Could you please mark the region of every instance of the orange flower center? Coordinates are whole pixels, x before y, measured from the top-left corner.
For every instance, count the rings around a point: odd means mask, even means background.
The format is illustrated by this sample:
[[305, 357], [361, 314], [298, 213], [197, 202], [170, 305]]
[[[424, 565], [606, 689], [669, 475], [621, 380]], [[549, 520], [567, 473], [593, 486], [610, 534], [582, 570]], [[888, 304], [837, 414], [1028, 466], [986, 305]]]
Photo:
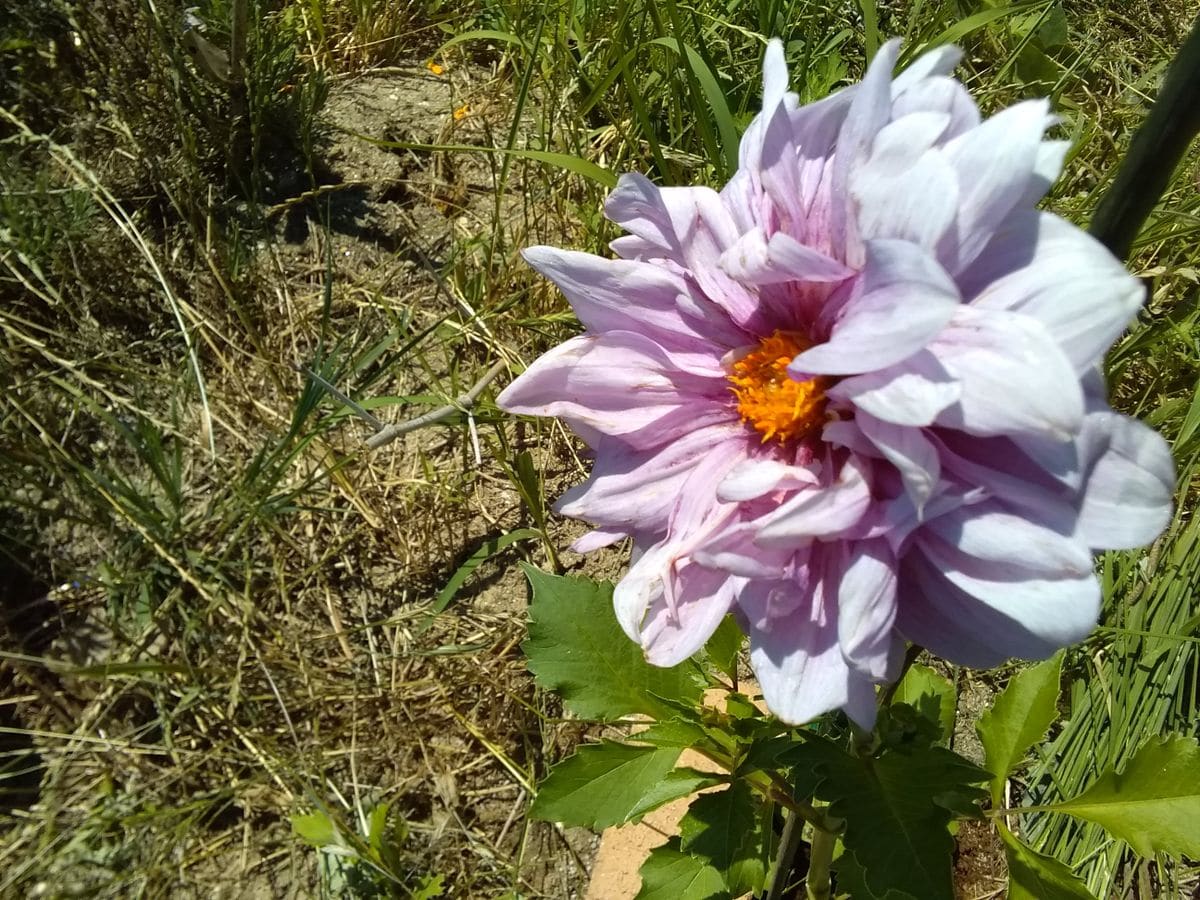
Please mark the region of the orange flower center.
[[824, 424], [825, 390], [831, 379], [819, 376], [800, 383], [788, 375], [787, 367], [794, 357], [812, 345], [802, 336], [794, 333], [776, 330], [772, 335], [762, 340], [758, 347], [732, 364], [732, 371], [728, 377], [742, 420], [763, 434], [763, 443], [774, 438], [782, 443], [802, 438]]

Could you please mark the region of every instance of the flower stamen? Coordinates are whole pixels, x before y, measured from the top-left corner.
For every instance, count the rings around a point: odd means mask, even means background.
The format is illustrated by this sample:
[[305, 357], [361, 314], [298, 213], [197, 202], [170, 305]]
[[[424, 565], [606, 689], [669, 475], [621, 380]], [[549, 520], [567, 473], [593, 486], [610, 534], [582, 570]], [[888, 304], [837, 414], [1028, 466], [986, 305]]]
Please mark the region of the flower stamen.
[[830, 379], [818, 376], [802, 382], [794, 380], [787, 372], [787, 367], [797, 355], [812, 346], [802, 335], [778, 330], [761, 341], [758, 347], [733, 363], [728, 377], [742, 420], [761, 433], [763, 444], [774, 438], [784, 443], [804, 438], [824, 424], [826, 399], [824, 393]]

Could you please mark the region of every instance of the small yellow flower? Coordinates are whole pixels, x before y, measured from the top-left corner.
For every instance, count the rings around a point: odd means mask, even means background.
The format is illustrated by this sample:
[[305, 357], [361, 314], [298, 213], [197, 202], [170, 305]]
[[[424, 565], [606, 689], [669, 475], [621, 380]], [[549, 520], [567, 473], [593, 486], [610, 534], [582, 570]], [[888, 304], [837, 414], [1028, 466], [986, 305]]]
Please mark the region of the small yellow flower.
[[469, 115], [471, 111], [469, 105], [465, 104], [453, 111], [453, 117], [455, 121], [459, 121]]
[[426, 63], [426, 67], [434, 76], [442, 76], [445, 70], [443, 66], [432, 60]]

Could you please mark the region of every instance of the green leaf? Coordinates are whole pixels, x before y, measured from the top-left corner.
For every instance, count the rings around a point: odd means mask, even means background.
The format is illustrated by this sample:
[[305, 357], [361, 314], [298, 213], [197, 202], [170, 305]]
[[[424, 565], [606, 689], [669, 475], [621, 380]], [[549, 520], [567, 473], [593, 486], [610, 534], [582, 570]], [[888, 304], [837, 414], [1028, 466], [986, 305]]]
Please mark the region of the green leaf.
[[1142, 746], [1119, 774], [1112, 769], [1076, 798], [1045, 808], [1095, 822], [1129, 845], [1142, 856], [1149, 857], [1159, 852], [1200, 859], [1200, 746], [1191, 738], [1177, 735], [1160, 740], [1152, 739]]
[[653, 807], [643, 808], [647, 797], [655, 797], [679, 756], [679, 749], [636, 746], [607, 741], [600, 744], [583, 746], [576, 753], [554, 766], [540, 787], [528, 814], [533, 818], [599, 830], [614, 825], [623, 824]]
[[877, 758], [854, 757], [829, 742], [813, 737], [784, 756], [787, 760], [816, 775], [815, 797], [830, 802], [829, 815], [846, 820], [843, 842], [864, 870], [864, 881], [871, 892], [880, 897], [890, 888], [924, 900], [953, 900], [951, 869], [954, 844], [948, 829], [953, 813], [969, 814], [984, 793], [972, 785], [987, 780], [988, 774], [953, 752], [941, 747], [914, 747], [908, 752], [886, 752]]
[[697, 723], [676, 719], [653, 723], [645, 729], [630, 735], [628, 741], [651, 744], [660, 747], [692, 748], [703, 744], [712, 744], [708, 734], [703, 726]]
[[1018, 673], [979, 720], [977, 730], [985, 751], [985, 767], [992, 773], [991, 792], [993, 805], [1000, 804], [1006, 778], [1020, 763], [1032, 746], [1042, 739], [1057, 716], [1057, 700], [1060, 688], [1063, 654], [1059, 653], [1053, 658]]
[[719, 774], [709, 773], [686, 767], [681, 767], [670, 771], [663, 780], [649, 789], [635, 805], [628, 815], [627, 821], [637, 821], [647, 813], [672, 800], [692, 795], [703, 789], [724, 783], [727, 779]]
[[560, 693], [568, 707], [580, 718], [610, 720], [639, 712], [665, 721], [676, 717], [679, 713], [659, 697], [690, 707], [698, 706], [704, 683], [697, 666], [689, 661], [669, 669], [652, 666], [645, 661], [640, 647], [624, 634], [617, 622], [612, 607], [612, 586], [579, 578], [554, 576], [522, 563], [533, 590], [528, 638], [522, 646], [538, 685]]
[[418, 629], [418, 634], [424, 632], [432, 623], [435, 617], [444, 611], [454, 598], [475, 569], [485, 561], [514, 543], [539, 537], [540, 533], [533, 529], [517, 529], [509, 533], [488, 539], [459, 566], [439, 593], [422, 624]]
[[948, 742], [953, 734], [956, 709], [956, 689], [950, 681], [932, 668], [919, 664], [912, 664], [897, 686], [892, 699], [894, 703], [905, 703], [917, 710], [922, 716], [936, 724], [940, 741]]
[[764, 837], [761, 827], [760, 801], [745, 781], [738, 780], [724, 790], [701, 795], [694, 800], [680, 824], [680, 849], [704, 860], [722, 873], [727, 887], [734, 896], [761, 891], [765, 880], [766, 868], [763, 849]]
[[422, 876], [417, 887], [411, 894], [409, 900], [431, 900], [444, 895], [444, 876], [440, 874]]
[[744, 636], [736, 621], [732, 615], [727, 615], [705, 645], [705, 651], [711, 663], [721, 672], [732, 679], [736, 678], [738, 655], [744, 640]]
[[319, 811], [305, 815], [294, 815], [290, 819], [294, 833], [308, 844], [318, 848], [337, 845], [341, 844], [337, 828], [332, 821], [325, 813]]
[[890, 888], [880, 894], [867, 888], [864, 871], [852, 852], [845, 851], [833, 862], [833, 868], [836, 875], [836, 887], [838, 895], [848, 895], [853, 900], [920, 900], [912, 895]]
[[1008, 900], [1095, 900], [1083, 881], [1061, 862], [1051, 857], [1038, 853], [1015, 837], [1003, 824], [997, 823], [1005, 848], [1009, 874]]
[[719, 871], [703, 861], [681, 850], [679, 838], [675, 837], [652, 851], [639, 870], [642, 880], [642, 886], [634, 900], [728, 900], [730, 894]]

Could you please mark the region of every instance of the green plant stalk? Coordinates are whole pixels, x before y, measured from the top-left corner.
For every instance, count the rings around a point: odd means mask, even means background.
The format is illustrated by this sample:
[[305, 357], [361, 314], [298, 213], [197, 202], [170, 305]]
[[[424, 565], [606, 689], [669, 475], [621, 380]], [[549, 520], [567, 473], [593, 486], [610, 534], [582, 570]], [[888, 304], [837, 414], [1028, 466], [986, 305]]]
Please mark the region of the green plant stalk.
[[1173, 174], [1191, 142], [1200, 131], [1200, 19], [1197, 19], [1188, 38], [1167, 71], [1160, 91], [1148, 116], [1133, 138], [1125, 158], [1112, 184], [1098, 206], [1089, 231], [1119, 259], [1126, 258], [1139, 231], [1166, 189]]
[[815, 826], [810, 846], [810, 857], [809, 868], [806, 879], [806, 895], [809, 900], [831, 900], [831, 879], [830, 870], [837, 839], [836, 833]]

